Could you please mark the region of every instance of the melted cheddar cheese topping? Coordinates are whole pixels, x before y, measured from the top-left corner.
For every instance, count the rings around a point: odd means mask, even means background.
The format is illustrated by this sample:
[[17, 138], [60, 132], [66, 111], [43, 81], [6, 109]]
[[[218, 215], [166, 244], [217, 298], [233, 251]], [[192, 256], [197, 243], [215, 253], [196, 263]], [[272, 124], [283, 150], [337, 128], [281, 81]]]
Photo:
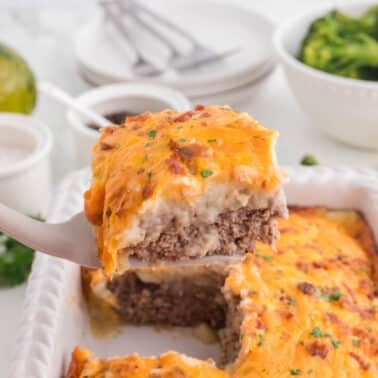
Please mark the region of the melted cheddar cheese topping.
[[[243, 264], [235, 265], [225, 283], [225, 289], [240, 297], [240, 304], [243, 318], [240, 331], [241, 339], [241, 350], [235, 362], [224, 370], [209, 367], [208, 363], [197, 361], [196, 365], [175, 353], [169, 353], [161, 358], [170, 360], [169, 369], [176, 369], [175, 373], [153, 374], [159, 359], [145, 359], [135, 356], [113, 360], [117, 363], [95, 360], [96, 372], [113, 372], [108, 377], [220, 377], [241, 378], [287, 378], [295, 376], [314, 378], [378, 378], [378, 276], [376, 248], [372, 233], [363, 217], [355, 211], [339, 211], [320, 208], [292, 208], [288, 220], [279, 219], [280, 236], [275, 253], [269, 246], [259, 243], [256, 253], [248, 255]], [[68, 378], [98, 377], [102, 375], [90, 375], [90, 370], [79, 370], [78, 374]], [[138, 374], [115, 374], [119, 365], [127, 372], [138, 366]], [[90, 358], [85, 361], [85, 366], [93, 366]]]
[[333, 211], [317, 208], [291, 209], [289, 220], [279, 220], [281, 236], [277, 243], [277, 251], [273, 254], [270, 248], [260, 244], [255, 255], [249, 255], [247, 262], [235, 268], [234, 273], [227, 278], [226, 286], [240, 295], [244, 319], [241, 329], [242, 347], [239, 358], [234, 365], [231, 374], [235, 378], [276, 378], [296, 376], [315, 378], [378, 377], [378, 294], [376, 262], [377, 258], [372, 233], [360, 214], [353, 211]]
[[207, 107], [199, 106], [193, 111], [179, 113], [169, 110], [154, 114], [147, 113], [127, 118], [123, 126], [112, 126], [105, 129], [94, 148], [92, 166], [92, 183], [90, 188], [85, 194], [85, 212], [90, 222], [95, 225], [100, 259], [107, 274], [112, 275], [117, 268], [118, 252], [122, 238], [129, 224], [146, 203], [166, 199], [182, 202], [191, 202], [203, 194], [211, 182], [232, 183], [255, 192], [269, 193], [274, 191], [279, 187], [282, 177], [276, 166], [274, 149], [277, 133], [266, 129], [246, 114], [234, 111], [227, 107]]
[[145, 378], [149, 377], [170, 378], [227, 378], [227, 373], [223, 372], [216, 368], [212, 362], [207, 362], [194, 359], [172, 352], [167, 353], [157, 358], [142, 358], [136, 354], [123, 358], [116, 358], [105, 360], [98, 359], [91, 356], [90, 352], [76, 347], [72, 355], [72, 362], [68, 373], [67, 378]]

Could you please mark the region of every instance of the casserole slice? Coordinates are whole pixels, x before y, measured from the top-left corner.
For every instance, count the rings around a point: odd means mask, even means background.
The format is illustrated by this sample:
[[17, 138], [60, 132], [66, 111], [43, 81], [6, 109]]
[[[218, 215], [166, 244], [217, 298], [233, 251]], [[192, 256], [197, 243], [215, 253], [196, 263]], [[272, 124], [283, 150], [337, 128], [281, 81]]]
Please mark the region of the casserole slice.
[[210, 106], [198, 106], [195, 110], [183, 113], [167, 110], [156, 114], [146, 113], [127, 118], [124, 125], [107, 127], [103, 132], [93, 151], [91, 188], [85, 193], [85, 210], [88, 220], [94, 225], [99, 251], [99, 257], [108, 276], [128, 269], [128, 257], [134, 257], [152, 264], [157, 262], [196, 259], [206, 256], [221, 255], [229, 256], [242, 255], [254, 249], [256, 240], [273, 245], [277, 237], [276, 218], [286, 216], [286, 202], [281, 187], [283, 176], [276, 164], [274, 149], [277, 133], [264, 128], [245, 113], [237, 112], [228, 107]]

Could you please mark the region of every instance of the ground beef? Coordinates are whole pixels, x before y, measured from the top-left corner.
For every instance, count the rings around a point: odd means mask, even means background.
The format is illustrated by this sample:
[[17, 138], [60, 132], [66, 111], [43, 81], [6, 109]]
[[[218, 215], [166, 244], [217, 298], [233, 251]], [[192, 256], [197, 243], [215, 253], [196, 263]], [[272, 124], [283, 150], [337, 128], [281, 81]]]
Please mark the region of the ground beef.
[[226, 303], [221, 291], [226, 276], [226, 272], [220, 272], [210, 266], [206, 285], [200, 284], [203, 279], [200, 274], [179, 276], [173, 281], [167, 281], [160, 284], [143, 282], [135, 272], [127, 272], [122, 275], [118, 276], [108, 283], [108, 289], [115, 294], [117, 301], [117, 310], [123, 322], [138, 324], [155, 324], [177, 326], [194, 326], [204, 323], [215, 329], [224, 328], [227, 308]]
[[223, 290], [227, 305], [226, 325], [219, 332], [220, 342], [222, 349], [222, 356], [221, 365], [226, 365], [233, 362], [238, 356], [240, 349], [241, 345], [240, 336], [240, 329], [242, 321], [242, 315], [240, 305], [240, 297], [238, 297], [229, 292], [226, 292]]
[[[183, 226], [179, 219], [174, 218], [169, 221], [163, 231], [155, 241], [148, 238], [142, 242], [128, 249], [129, 254], [143, 260], [176, 260], [187, 257], [185, 254], [185, 249], [194, 243], [192, 242], [204, 236], [215, 232], [218, 236], [218, 240], [217, 247], [208, 251], [207, 255], [242, 255], [254, 249], [256, 241], [261, 241], [268, 244], [273, 244], [278, 235], [276, 220], [276, 216], [286, 216], [287, 211], [285, 202], [282, 199], [282, 194], [279, 190], [270, 200], [267, 208], [261, 209], [256, 208], [256, 203], [253, 201], [245, 207], [240, 208], [236, 210], [229, 210], [220, 214], [213, 224], [201, 222], [194, 214], [191, 224], [187, 226]], [[199, 258], [195, 255], [191, 255], [190, 258]]]
[[240, 327], [242, 318], [240, 307], [240, 299], [224, 288], [224, 282], [227, 276], [228, 267], [220, 265], [211, 265], [192, 275], [179, 273], [172, 279], [159, 283], [150, 283], [142, 281], [136, 272], [130, 271], [116, 277], [106, 285], [116, 298], [116, 310], [122, 322], [131, 324], [142, 325], [148, 324], [152, 325], [193, 327], [205, 323], [218, 332], [221, 346], [223, 351], [221, 366], [232, 362], [237, 358], [240, 348]]

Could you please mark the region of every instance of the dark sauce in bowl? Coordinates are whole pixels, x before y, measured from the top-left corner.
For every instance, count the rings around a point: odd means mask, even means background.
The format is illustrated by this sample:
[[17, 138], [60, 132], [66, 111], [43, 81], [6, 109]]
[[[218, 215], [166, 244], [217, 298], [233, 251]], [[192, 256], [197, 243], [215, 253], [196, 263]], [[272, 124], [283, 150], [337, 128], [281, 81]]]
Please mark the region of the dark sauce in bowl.
[[[111, 124], [120, 125], [124, 123], [126, 117], [136, 115], [137, 113], [128, 112], [124, 111], [120, 111], [122, 112], [117, 112], [105, 114], [103, 116], [107, 119], [109, 120], [109, 124]], [[100, 127], [92, 123], [88, 123], [90, 124], [87, 124], [87, 127], [94, 130], [100, 130]]]

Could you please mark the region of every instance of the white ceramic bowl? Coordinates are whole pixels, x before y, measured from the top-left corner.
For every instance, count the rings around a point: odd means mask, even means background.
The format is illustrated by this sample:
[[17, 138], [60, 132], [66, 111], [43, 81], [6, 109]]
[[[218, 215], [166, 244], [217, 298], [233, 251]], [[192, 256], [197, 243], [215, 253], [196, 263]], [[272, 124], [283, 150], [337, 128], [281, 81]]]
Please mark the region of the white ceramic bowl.
[[[378, 82], [366, 81], [338, 77], [307, 66], [296, 59], [302, 41], [312, 21], [324, 15], [336, 7], [328, 5], [309, 12], [285, 23], [277, 29], [274, 38], [275, 47], [286, 74], [289, 85], [298, 102], [313, 124], [332, 137], [355, 146], [372, 149], [378, 149]], [[359, 15], [375, 3], [371, 1], [359, 1], [350, 4], [337, 6], [337, 8], [351, 15]]]
[[22, 212], [31, 215], [44, 214], [47, 208], [50, 194], [50, 164], [49, 155], [52, 145], [52, 139], [51, 134], [48, 128], [37, 120], [29, 116], [18, 115], [9, 113], [0, 113], [0, 202], [1, 202]]
[[[95, 110], [102, 114], [124, 111], [134, 113], [140, 113], [146, 111], [154, 112], [163, 110], [168, 108], [179, 111], [184, 111], [190, 109], [191, 105], [188, 99], [178, 91], [157, 85], [153, 85], [133, 83], [117, 84], [105, 86], [90, 90], [77, 98], [78, 103]], [[67, 118], [73, 132], [74, 140], [76, 147], [78, 166], [80, 167], [87, 166], [90, 162], [92, 146], [96, 143], [100, 132], [87, 127], [88, 122], [82, 117], [70, 109], [67, 113]]]

